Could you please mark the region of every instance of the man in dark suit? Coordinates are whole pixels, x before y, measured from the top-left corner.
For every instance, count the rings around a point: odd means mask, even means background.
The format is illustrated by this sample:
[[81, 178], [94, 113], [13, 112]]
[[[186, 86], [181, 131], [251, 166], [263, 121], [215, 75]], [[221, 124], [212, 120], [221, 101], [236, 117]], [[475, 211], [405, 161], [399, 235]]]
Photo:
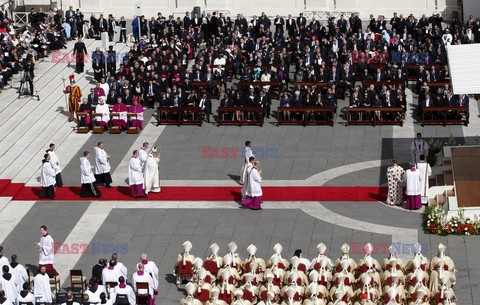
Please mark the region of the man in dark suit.
[[264, 13], [263, 11], [259, 19], [260, 24], [263, 25], [265, 30], [269, 29], [271, 25], [271, 22], [267, 15], [266, 17], [265, 11]]
[[147, 108], [154, 108], [154, 106], [158, 96], [159, 96], [159, 89], [158, 84], [154, 83], [153, 80], [150, 79], [148, 83], [145, 87], [146, 104]]
[[100, 33], [103, 32], [107, 32], [108, 30], [108, 25], [106, 20], [103, 16], [103, 14], [100, 14], [98, 21], [98, 29]]
[[83, 73], [84, 69], [85, 61], [85, 56], [89, 54], [88, 53], [85, 45], [80, 36], [77, 43], [75, 43], [73, 51], [73, 55], [76, 56], [76, 65], [75, 69], [76, 73]]
[[90, 93], [87, 97], [87, 101], [89, 105], [97, 105], [98, 103], [98, 95], [97, 97], [94, 93], [94, 88], [92, 88], [90, 89]]
[[283, 33], [284, 31], [284, 26], [285, 22], [283, 18], [281, 18], [278, 14], [274, 20], [275, 30], [277, 32], [281, 31], [279, 32]]
[[207, 94], [205, 90], [202, 94], [202, 97], [198, 100], [198, 104], [197, 106], [201, 108], [205, 113], [205, 115], [206, 121], [210, 123], [210, 117], [212, 109], [212, 104], [211, 99], [207, 97]]
[[289, 37], [293, 38], [295, 36], [296, 30], [296, 23], [294, 19], [293, 20], [292, 15], [288, 15], [288, 18], [286, 22], [286, 26], [288, 33]]
[[307, 21], [305, 17], [304, 18], [303, 13], [300, 13], [299, 16], [296, 21], [298, 29], [300, 30], [301, 28], [305, 28], [307, 23]]
[[101, 39], [100, 34], [94, 25], [92, 24], [89, 29], [88, 32], [88, 37], [91, 39], [99, 40]]
[[347, 32], [347, 20], [344, 19], [344, 15], [342, 14], [337, 22], [337, 25], [341, 33], [346, 34]]
[[260, 105], [263, 109], [264, 116], [267, 118], [270, 118], [271, 106], [271, 99], [268, 93], [265, 92], [265, 89], [262, 89], [259, 94], [259, 103]]
[[183, 24], [185, 29], [188, 29], [192, 23], [192, 19], [190, 15], [190, 12], [187, 11], [185, 14], [184, 18], [183, 19]]

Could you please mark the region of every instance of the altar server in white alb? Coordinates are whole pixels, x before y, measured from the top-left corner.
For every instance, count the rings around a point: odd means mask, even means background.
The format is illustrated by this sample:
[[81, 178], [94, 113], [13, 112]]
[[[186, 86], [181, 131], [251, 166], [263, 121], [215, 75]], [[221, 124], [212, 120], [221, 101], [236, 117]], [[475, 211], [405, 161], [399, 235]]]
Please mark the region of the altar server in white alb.
[[140, 268], [140, 264], [143, 264], [145, 272], [150, 274], [152, 278], [153, 282], [153, 290], [156, 292], [158, 288], [159, 278], [159, 271], [157, 266], [155, 262], [153, 261], [148, 260], [147, 254], [143, 253], [141, 256], [141, 262], [137, 264], [137, 268], [136, 266], [137, 272]]
[[45, 225], [40, 226], [40, 232], [42, 236], [39, 243], [35, 246], [39, 252], [39, 267], [44, 266], [46, 267], [46, 270], [55, 270], [53, 265], [54, 263], [54, 242], [53, 238], [49, 234]]
[[410, 168], [405, 173], [404, 177], [404, 181], [406, 184], [406, 208], [410, 210], [416, 210], [422, 207], [421, 199], [421, 195], [422, 177], [420, 171], [416, 169], [415, 164], [416, 163], [410, 162]]
[[419, 161], [416, 165], [417, 169], [420, 171], [420, 176], [422, 177], [421, 186], [421, 196], [424, 197], [428, 196], [427, 192], [429, 188], [429, 178], [432, 174], [432, 171], [430, 166], [427, 161], [426, 163], [425, 156], [420, 154]]
[[40, 195], [41, 198], [46, 198], [55, 199], [55, 187], [56, 179], [55, 171], [50, 163], [50, 154], [45, 154], [42, 161], [41, 172], [40, 180], [42, 188]]
[[2, 267], [2, 274], [0, 277], [0, 289], [4, 291], [5, 295], [5, 297], [9, 300], [14, 304], [16, 304], [17, 294], [18, 294], [17, 287], [14, 276], [10, 272], [10, 267], [6, 265]]
[[144, 180], [143, 175], [143, 171], [139, 157], [139, 153], [138, 150], [134, 150], [133, 155], [130, 160], [129, 165], [129, 176], [130, 194], [133, 198], [142, 197], [146, 197], [146, 196], [143, 190], [143, 186]]
[[46, 151], [50, 156], [50, 163], [55, 171], [56, 177], [56, 187], [62, 187], [63, 183], [61, 174], [61, 170], [60, 161], [55, 151], [56, 147], [53, 143], [49, 145], [49, 149]]
[[93, 173], [93, 167], [89, 161], [90, 153], [91, 152], [85, 151], [80, 159], [81, 179], [81, 197], [97, 197], [97, 198], [101, 197], [101, 193], [99, 189], [94, 185], [95, 180], [96, 181], [95, 177]]
[[255, 157], [252, 151], [251, 146], [252, 146], [251, 141], [247, 141], [245, 142], [244, 155], [244, 160], [243, 160], [241, 169], [240, 174], [240, 183], [243, 184], [247, 178], [247, 167], [250, 163], [249, 161], [250, 157]]
[[110, 155], [104, 150], [104, 146], [103, 142], [99, 142], [96, 148], [94, 148], [96, 156], [95, 163], [95, 177], [97, 184], [105, 184], [106, 187], [109, 188], [111, 187], [112, 179], [110, 172], [111, 168], [109, 163]]
[[148, 153], [146, 161], [144, 167], [143, 171], [144, 177], [144, 186], [143, 186], [146, 195], [150, 192], [157, 193], [161, 191], [160, 184], [159, 169], [160, 155], [157, 151], [157, 147], [153, 147], [151, 151]]
[[47, 303], [52, 303], [52, 293], [50, 283], [50, 278], [46, 272], [46, 268], [45, 266], [41, 266], [40, 268], [40, 272], [35, 276], [34, 281], [34, 295], [36, 303], [42, 302]]
[[23, 303], [35, 304], [35, 298], [31, 291], [30, 290], [30, 284], [28, 283], [24, 283], [21, 288], [19, 293], [17, 297], [17, 302], [18, 304]]
[[11, 257], [12, 263], [11, 261], [10, 267], [11, 272], [14, 277], [15, 281], [17, 285], [17, 290], [19, 293], [22, 289], [23, 285], [28, 279], [28, 275], [26, 270], [24, 266], [18, 263], [18, 256], [14, 253]]
[[3, 248], [4, 250], [3, 246], [0, 245], [0, 271], [1, 269], [4, 265], [9, 265], [9, 263], [8, 258], [3, 255]]
[[140, 158], [142, 168], [144, 168], [145, 164], [147, 160], [148, 154], [148, 150], [149, 144], [148, 142], [144, 142], [142, 146], [139, 151], [139, 160]]

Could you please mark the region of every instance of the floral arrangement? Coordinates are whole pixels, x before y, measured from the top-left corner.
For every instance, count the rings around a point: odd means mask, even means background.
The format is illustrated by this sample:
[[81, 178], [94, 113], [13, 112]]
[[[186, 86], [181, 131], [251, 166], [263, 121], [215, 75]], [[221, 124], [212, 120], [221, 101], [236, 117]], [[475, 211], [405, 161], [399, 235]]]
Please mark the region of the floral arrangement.
[[480, 235], [480, 220], [477, 214], [475, 215], [473, 220], [465, 217], [463, 208], [459, 210], [457, 215], [448, 219], [447, 214], [442, 206], [436, 205], [426, 207], [426, 208], [423, 214], [423, 225], [425, 233], [434, 234], [444, 236], [449, 234], [462, 235]]

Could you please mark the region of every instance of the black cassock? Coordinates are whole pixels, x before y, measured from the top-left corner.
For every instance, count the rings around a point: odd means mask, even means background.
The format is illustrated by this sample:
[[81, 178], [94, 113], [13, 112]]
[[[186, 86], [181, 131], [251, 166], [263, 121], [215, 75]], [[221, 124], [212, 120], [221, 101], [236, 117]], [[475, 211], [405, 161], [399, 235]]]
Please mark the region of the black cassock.
[[88, 54], [85, 44], [82, 42], [77, 42], [75, 44], [73, 52], [76, 56], [76, 67], [75, 69], [76, 73], [83, 73], [84, 69], [85, 58], [85, 54]]

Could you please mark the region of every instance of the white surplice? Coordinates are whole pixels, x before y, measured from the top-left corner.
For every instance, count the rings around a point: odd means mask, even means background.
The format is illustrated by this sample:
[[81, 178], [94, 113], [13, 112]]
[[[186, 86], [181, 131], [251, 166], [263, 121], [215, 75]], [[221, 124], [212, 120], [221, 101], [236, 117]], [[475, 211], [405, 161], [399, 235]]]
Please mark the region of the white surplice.
[[85, 291], [85, 295], [86, 293], [89, 297], [89, 302], [94, 303], [99, 303], [101, 302], [100, 295], [102, 293], [106, 293], [106, 291], [105, 286], [101, 285], [98, 285], [97, 289], [94, 291], [89, 288], [89, 289]]
[[15, 304], [18, 293], [18, 291], [14, 276], [10, 273], [6, 274], [4, 274], [0, 276], [0, 289], [4, 291], [5, 295], [5, 297], [13, 303]]
[[41, 177], [41, 183], [42, 187], [48, 187], [56, 184], [56, 176], [55, 171], [49, 162], [44, 162], [42, 165], [41, 170], [41, 174], [40, 179]]
[[54, 241], [52, 237], [47, 233], [46, 235], [42, 236], [40, 240], [39, 261], [39, 265], [54, 264], [54, 250], [53, 252], [54, 246]]
[[102, 149], [98, 147], [94, 147], [95, 152], [96, 156], [95, 161], [95, 173], [98, 174], [109, 173], [111, 168], [109, 163], [108, 156], [104, 149]]
[[18, 305], [20, 302], [25, 303], [33, 303], [31, 304], [35, 305], [35, 299], [34, 295], [30, 292], [29, 292], [25, 295], [23, 297], [21, 293], [19, 293], [17, 297], [17, 301], [16, 305]]
[[135, 293], [131, 286], [127, 285], [124, 287], [123, 288], [118, 285], [117, 285], [114, 290], [115, 294], [118, 295], [125, 295], [127, 296], [129, 301], [129, 305], [134, 305], [136, 304], [136, 300]]
[[427, 162], [423, 161], [425, 162], [420, 161], [417, 165], [417, 169], [420, 171], [420, 175], [422, 179], [421, 184], [421, 196], [427, 196], [428, 191], [429, 187], [429, 178], [432, 174], [432, 171], [430, 166]]
[[49, 150], [48, 153], [50, 156], [50, 163], [54, 170], [55, 170], [55, 174], [57, 174], [61, 172], [60, 160], [59, 160], [58, 156], [55, 151], [53, 151]]
[[136, 284], [139, 283], [148, 283], [149, 289], [148, 288], [148, 293], [152, 298], [154, 295], [154, 285], [152, 276], [148, 273], [144, 271], [142, 275], [139, 274], [139, 270], [132, 275], [132, 281], [133, 287], [135, 291], [136, 292], [140, 294], [144, 294], [147, 292], [143, 289], [139, 289], [141, 290], [137, 291]]
[[160, 186], [159, 169], [159, 165], [160, 159], [156, 157], [152, 154], [148, 154], [148, 156], [144, 168], [144, 188], [146, 195], [150, 192], [161, 192]]
[[110, 269], [110, 267], [106, 267], [108, 268], [104, 268], [102, 272], [102, 283], [106, 285], [107, 285], [108, 282], [114, 282], [118, 283], [118, 280], [120, 276], [122, 276], [121, 272], [117, 269], [113, 268], [114, 269]]
[[144, 180], [143, 177], [143, 173], [140, 159], [137, 157], [133, 157], [130, 159], [129, 166], [129, 185], [136, 185], [143, 184]]
[[34, 281], [34, 295], [36, 302], [41, 302], [52, 303], [52, 293], [50, 285], [50, 279], [48, 275], [46, 273], [43, 275], [40, 273], [35, 276]]
[[17, 286], [17, 290], [19, 293], [22, 289], [23, 291], [23, 285], [28, 279], [28, 275], [26, 270], [24, 266], [20, 264], [16, 264], [15, 268], [10, 267], [11, 272], [14, 278], [15, 282]]
[[81, 183], [83, 184], [87, 184], [95, 182], [96, 180], [92, 170], [92, 167], [89, 161], [86, 157], [81, 157], [80, 159], [81, 179]]
[[422, 181], [421, 172], [418, 170], [413, 171], [409, 168], [405, 173], [404, 178], [404, 182], [406, 182], [406, 193], [404, 193], [408, 196], [413, 196], [420, 195], [421, 193]]
[[95, 113], [100, 113], [103, 115], [100, 117], [95, 117], [96, 121], [102, 121], [108, 123], [110, 120], [110, 112], [109, 105], [105, 104], [101, 105], [102, 104], [98, 104], [95, 109]]
[[10, 264], [8, 258], [4, 256], [1, 256], [0, 259], [0, 269], [1, 271], [4, 265], [8, 265]]
[[261, 186], [262, 178], [256, 168], [252, 166], [248, 173], [248, 184], [246, 190], [246, 194], [247, 196], [256, 197], [262, 196], [262, 190]]
[[114, 269], [118, 271], [121, 276], [125, 276], [124, 277], [126, 280], [127, 278], [128, 271], [125, 265], [121, 262], [118, 262], [117, 260], [115, 267], [114, 265]]
[[[159, 271], [154, 261], [149, 261], [146, 263], [144, 263], [144, 270], [145, 272], [150, 274], [152, 278], [153, 282], [153, 289], [156, 291], [158, 289], [159, 277]], [[138, 267], [140, 263], [138, 263], [136, 267], [136, 271], [140, 270], [138, 268]]]

